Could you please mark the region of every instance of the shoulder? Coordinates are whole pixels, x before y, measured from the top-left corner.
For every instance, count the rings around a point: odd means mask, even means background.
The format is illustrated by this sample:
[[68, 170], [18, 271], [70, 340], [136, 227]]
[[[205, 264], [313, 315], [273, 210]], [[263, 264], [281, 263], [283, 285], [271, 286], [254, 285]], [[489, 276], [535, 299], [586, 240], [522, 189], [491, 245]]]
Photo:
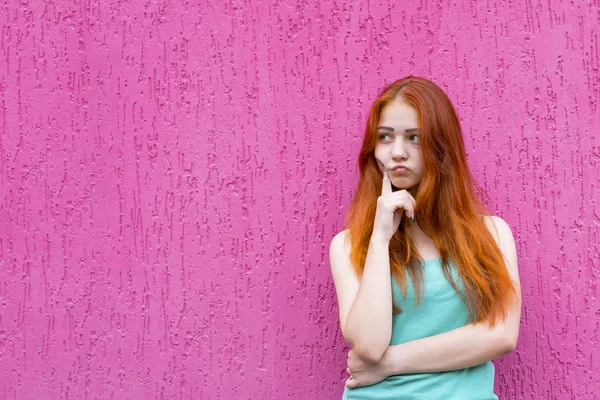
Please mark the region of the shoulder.
[[483, 219], [495, 240], [502, 253], [508, 268], [514, 280], [518, 282], [516, 245], [511, 229], [507, 223], [500, 217], [488, 215], [490, 216], [483, 216]]
[[345, 262], [349, 257], [350, 251], [349, 230], [347, 229], [336, 234], [333, 238], [330, 245], [330, 255], [331, 267], [334, 268], [338, 265], [345, 264]]
[[507, 222], [501, 218], [497, 216], [489, 215], [482, 216], [483, 220], [491, 234], [497, 242], [503, 242], [510, 241], [514, 240], [511, 229]]
[[336, 234], [333, 238], [331, 242], [332, 247], [333, 246], [344, 246], [346, 241], [349, 237], [349, 229], [346, 229]]

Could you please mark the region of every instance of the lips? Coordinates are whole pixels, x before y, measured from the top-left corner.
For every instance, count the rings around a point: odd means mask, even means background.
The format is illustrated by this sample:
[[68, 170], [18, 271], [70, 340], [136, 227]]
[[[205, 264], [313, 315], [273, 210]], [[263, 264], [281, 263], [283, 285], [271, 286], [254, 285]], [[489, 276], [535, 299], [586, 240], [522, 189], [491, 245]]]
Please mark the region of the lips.
[[397, 166], [393, 168], [392, 167], [392, 171], [399, 173], [409, 172], [408, 171], [410, 170], [405, 166]]

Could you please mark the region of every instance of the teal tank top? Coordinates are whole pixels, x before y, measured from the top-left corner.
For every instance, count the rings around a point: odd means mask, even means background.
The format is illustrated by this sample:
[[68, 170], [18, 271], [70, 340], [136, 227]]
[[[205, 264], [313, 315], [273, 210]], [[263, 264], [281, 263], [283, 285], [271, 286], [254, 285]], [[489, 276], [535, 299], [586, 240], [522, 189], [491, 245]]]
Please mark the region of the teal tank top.
[[[424, 283], [422, 287], [423, 293], [420, 304], [415, 308], [416, 297], [412, 281], [407, 275], [407, 294], [405, 299], [392, 276], [392, 291], [395, 303], [401, 307], [402, 312], [392, 316], [392, 334], [390, 346], [446, 332], [460, 327], [468, 323], [468, 311], [466, 305], [443, 274], [441, 258], [422, 261]], [[498, 398], [494, 393], [494, 367], [491, 361], [470, 368], [436, 373], [410, 374], [392, 376], [374, 385], [352, 389], [344, 388], [343, 400], [455, 400], [497, 400]], [[450, 270], [459, 288], [464, 288], [454, 264], [450, 262]]]

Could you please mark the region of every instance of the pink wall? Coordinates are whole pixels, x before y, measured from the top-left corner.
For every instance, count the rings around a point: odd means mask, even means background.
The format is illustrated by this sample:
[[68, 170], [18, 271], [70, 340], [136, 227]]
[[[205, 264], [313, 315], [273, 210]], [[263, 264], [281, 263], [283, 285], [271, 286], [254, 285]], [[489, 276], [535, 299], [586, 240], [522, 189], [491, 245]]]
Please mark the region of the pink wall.
[[497, 388], [503, 399], [600, 399], [600, 286], [600, 153], [599, 124], [600, 76], [600, 1], [446, 1], [318, 2], [181, 2], [11, 1], [0, 3], [0, 399], [71, 398], [340, 399], [347, 351], [338, 328], [336, 300], [328, 265], [328, 241], [339, 231], [356, 182], [356, 159], [368, 107], [382, 85], [409, 73], [428, 76], [445, 88], [459, 111], [473, 173], [490, 193], [493, 211], [507, 220], [517, 236], [524, 303], [519, 350], [497, 363]]

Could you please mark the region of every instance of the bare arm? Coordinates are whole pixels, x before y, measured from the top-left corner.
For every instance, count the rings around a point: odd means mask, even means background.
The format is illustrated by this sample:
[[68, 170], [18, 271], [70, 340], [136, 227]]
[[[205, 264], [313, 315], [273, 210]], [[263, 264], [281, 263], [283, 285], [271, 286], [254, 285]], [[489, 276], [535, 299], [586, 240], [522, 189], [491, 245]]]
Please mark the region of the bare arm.
[[[508, 225], [501, 218], [493, 217], [486, 221], [504, 256], [508, 269], [517, 289], [518, 300], [515, 306], [504, 321], [498, 321], [491, 329], [486, 322], [475, 324], [471, 324], [437, 335], [389, 347], [382, 359], [383, 368], [388, 376], [401, 374], [434, 372], [468, 368], [500, 357], [512, 351], [516, 347], [519, 329], [521, 299], [516, 250], [513, 235]], [[497, 229], [493, 228], [494, 222]]]
[[514, 342], [502, 332], [502, 328], [491, 329], [484, 323], [467, 325], [445, 333], [389, 347], [382, 360], [387, 376], [411, 373], [427, 373], [469, 368], [500, 357], [511, 352], [515, 346]]
[[415, 200], [406, 189], [393, 192], [389, 177], [386, 171], [382, 183], [382, 194], [378, 199], [373, 229], [360, 284], [350, 260], [350, 243], [347, 239], [347, 231], [338, 234], [332, 241], [330, 248], [330, 262], [338, 299], [342, 334], [360, 357], [369, 362], [379, 362], [390, 344], [392, 329], [392, 296], [389, 254], [389, 241], [398, 228], [403, 215], [414, 217]]
[[349, 258], [350, 250], [349, 242], [346, 242], [347, 230], [335, 236], [330, 247], [330, 260], [338, 301], [342, 334], [355, 351], [365, 360], [372, 362], [379, 361], [389, 345], [391, 337], [392, 321], [392, 303], [391, 282], [389, 260], [389, 241], [373, 239], [370, 243], [362, 279], [360, 283], [351, 266]]
[[368, 362], [352, 349], [348, 355], [348, 374], [354, 374], [354, 379], [348, 379], [345, 384], [350, 388], [374, 384], [389, 376], [412, 373], [428, 373], [468, 368], [500, 357], [512, 351], [516, 346], [519, 329], [521, 298], [515, 244], [510, 228], [504, 221], [496, 217], [486, 218], [486, 222], [501, 250], [517, 291], [517, 302], [504, 321], [498, 321], [491, 329], [487, 323], [471, 324], [437, 335], [389, 347], [379, 362], [375, 363]]

